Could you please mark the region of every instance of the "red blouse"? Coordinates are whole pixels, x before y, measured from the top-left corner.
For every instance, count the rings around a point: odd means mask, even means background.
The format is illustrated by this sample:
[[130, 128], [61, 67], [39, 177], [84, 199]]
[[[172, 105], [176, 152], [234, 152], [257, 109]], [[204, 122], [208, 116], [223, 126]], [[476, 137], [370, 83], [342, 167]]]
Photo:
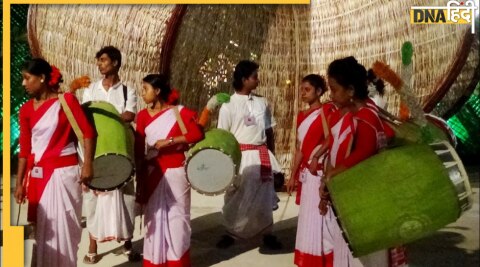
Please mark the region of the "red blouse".
[[[157, 161], [164, 173], [169, 168], [176, 168], [184, 165], [185, 157], [185, 151], [189, 148], [184, 145], [175, 145], [161, 150], [157, 159]], [[168, 109], [160, 112], [152, 116], [148, 113], [147, 109], [142, 109], [137, 115], [136, 135], [135, 146], [135, 153], [136, 157], [143, 157], [145, 153], [145, 137], [146, 139], [145, 129], [151, 122], [168, 110]], [[180, 109], [180, 115], [184, 123], [187, 130], [185, 137], [188, 143], [194, 143], [203, 139], [204, 134], [197, 122], [196, 112], [193, 111], [186, 108]], [[166, 138], [179, 136], [183, 135], [177, 122], [175, 123]]]
[[[20, 150], [18, 157], [21, 158], [27, 158], [30, 156], [32, 147], [32, 129], [36, 123], [40, 120], [47, 110], [57, 101], [59, 101], [57, 97], [47, 100], [35, 110], [33, 99], [29, 100], [20, 108], [19, 115], [20, 134], [19, 138]], [[43, 159], [54, 158], [59, 156], [58, 152], [62, 151], [63, 148], [70, 143], [77, 140], [77, 138], [62, 108], [60, 109], [57, 127], [42, 158]], [[85, 139], [92, 139], [96, 137], [96, 133], [95, 130], [85, 115], [78, 101], [74, 95], [66, 92], [64, 95], [67, 104], [70, 108], [82, 132]]]
[[[381, 130], [381, 123], [378, 119], [375, 114], [365, 108], [361, 108], [358, 112], [354, 114], [354, 117], [357, 122], [357, 126], [355, 130], [352, 147], [349, 156], [337, 163], [337, 165], [342, 164], [349, 168], [357, 164], [378, 152], [377, 145], [377, 134], [376, 129]], [[340, 110], [337, 110], [332, 113], [330, 117], [329, 124], [331, 126], [335, 125], [342, 117]]]

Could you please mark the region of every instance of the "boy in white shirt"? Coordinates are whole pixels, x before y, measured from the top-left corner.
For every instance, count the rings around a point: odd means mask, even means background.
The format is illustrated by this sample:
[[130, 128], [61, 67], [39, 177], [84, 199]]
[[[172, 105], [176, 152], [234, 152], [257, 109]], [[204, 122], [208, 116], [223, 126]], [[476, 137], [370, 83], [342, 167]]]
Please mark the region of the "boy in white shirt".
[[[132, 242], [134, 226], [134, 215], [135, 195], [133, 181], [131, 181], [123, 188], [108, 192], [94, 192], [91, 190], [85, 193], [85, 202], [87, 214], [87, 228], [89, 232], [90, 242], [88, 254], [84, 258], [84, 263], [89, 264], [93, 264], [99, 261], [97, 253], [97, 242], [103, 242], [115, 240], [119, 242], [125, 240], [123, 253], [128, 256], [130, 261], [136, 261], [141, 260], [141, 256], [132, 250]], [[136, 111], [137, 99], [135, 90], [121, 83], [118, 73], [121, 66], [122, 60], [121, 54], [119, 50], [112, 46], [106, 46], [97, 52], [96, 57], [98, 69], [104, 78], [92, 84], [83, 92], [82, 104], [91, 101], [105, 101], [111, 103], [120, 114], [122, 119], [125, 123], [129, 123], [134, 120]], [[110, 221], [114, 221], [113, 226]]]
[[236, 92], [230, 97], [230, 102], [222, 105], [219, 112], [218, 127], [229, 131], [235, 136], [241, 147], [242, 153], [242, 160], [240, 165], [239, 174], [234, 186], [225, 193], [225, 203], [223, 209], [223, 215], [227, 232], [217, 244], [218, 248], [226, 248], [232, 245], [235, 239], [248, 239], [260, 234], [264, 235], [263, 242], [269, 249], [282, 249], [282, 244], [271, 234], [273, 222], [272, 200], [276, 198], [273, 183], [273, 172], [280, 172], [280, 167], [273, 154], [274, 146], [273, 126], [275, 126], [275, 122], [265, 98], [251, 93], [257, 88], [259, 83], [257, 71], [259, 67], [255, 62], [245, 60], [239, 62], [235, 68], [233, 85]]

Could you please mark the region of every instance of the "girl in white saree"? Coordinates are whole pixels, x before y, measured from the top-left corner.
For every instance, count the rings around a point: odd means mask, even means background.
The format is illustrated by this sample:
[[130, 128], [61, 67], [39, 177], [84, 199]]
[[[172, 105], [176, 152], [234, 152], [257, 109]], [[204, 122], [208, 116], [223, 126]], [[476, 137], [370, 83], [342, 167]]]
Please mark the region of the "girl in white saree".
[[80, 170], [75, 145], [76, 137], [61, 105], [58, 96], [59, 84], [62, 80], [59, 70], [42, 59], [33, 59], [25, 64], [22, 72], [23, 78], [23, 84], [28, 94], [33, 97], [21, 107], [19, 115], [20, 121], [20, 144], [19, 161], [15, 193], [16, 203], [23, 203], [27, 197], [29, 203], [28, 212], [28, 220], [35, 225], [36, 252], [32, 261], [34, 266], [59, 267], [77, 266], [77, 253], [81, 235], [80, 221], [82, 204], [81, 199], [81, 187], [80, 182], [88, 182], [93, 176], [92, 164], [94, 149], [95, 132], [85, 116], [78, 102], [73, 94], [65, 93], [64, 97], [83, 135], [85, 156], [84, 164]]
[[[190, 223], [190, 187], [187, 181], [184, 167], [185, 157], [184, 151], [188, 148], [187, 144], [191, 144], [200, 141], [203, 137], [203, 133], [196, 121], [196, 113], [182, 106], [173, 106], [169, 104], [175, 102], [175, 91], [172, 92], [165, 76], [150, 74], [143, 79], [142, 97], [149, 107], [138, 113], [135, 145], [136, 149], [137, 172], [137, 202], [145, 206], [145, 220], [146, 234], [144, 240], [143, 266], [179, 266], [186, 267], [191, 266], [189, 253], [191, 232]], [[184, 134], [181, 128], [182, 121], [186, 130]]]

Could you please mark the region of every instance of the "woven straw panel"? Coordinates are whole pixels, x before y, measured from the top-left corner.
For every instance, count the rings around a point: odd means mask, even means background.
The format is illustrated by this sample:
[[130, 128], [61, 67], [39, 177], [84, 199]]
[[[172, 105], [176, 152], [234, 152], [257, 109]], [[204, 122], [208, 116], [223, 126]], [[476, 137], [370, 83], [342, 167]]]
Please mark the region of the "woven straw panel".
[[189, 5], [177, 33], [177, 38], [173, 50], [170, 68], [171, 72], [171, 84], [181, 92], [181, 102], [192, 108], [200, 111], [205, 105], [210, 97], [219, 92], [228, 92], [233, 93], [231, 82], [234, 67], [239, 60], [246, 59], [258, 60], [263, 44], [266, 40], [267, 30], [275, 10], [276, 6], [258, 5]]
[[309, 35], [302, 34], [301, 29], [309, 28], [309, 20], [301, 20], [300, 14], [304, 14], [309, 12], [308, 6], [293, 6], [280, 5], [276, 12], [275, 18], [269, 28], [268, 37], [263, 49], [259, 63], [260, 65], [260, 77], [261, 83], [256, 92], [266, 97], [271, 105], [272, 111], [277, 123], [275, 128], [276, 152], [276, 156], [284, 171], [288, 174], [290, 171], [290, 164], [295, 152], [296, 128], [296, 117], [302, 105], [299, 95], [299, 82], [304, 75], [308, 73], [310, 59], [309, 46], [304, 46], [305, 43], [309, 43]]
[[[329, 63], [334, 59], [351, 55], [355, 56], [359, 62], [368, 68], [378, 59], [390, 65], [393, 70], [400, 74], [401, 68], [401, 46], [406, 41], [412, 41], [414, 48], [413, 62], [414, 66], [412, 86], [415, 96], [423, 105], [430, 95], [434, 92], [448, 72], [461, 46], [465, 33], [470, 30], [468, 25], [411, 25], [409, 19], [409, 11], [411, 6], [421, 6], [442, 5], [437, 1], [390, 1], [361, 0], [357, 1], [312, 1], [311, 18], [311, 42], [304, 45], [310, 45], [312, 57], [312, 70], [316, 72], [325, 73]], [[388, 84], [386, 96], [389, 111], [397, 115], [399, 106], [399, 97]]]
[[468, 99], [480, 78], [480, 42], [478, 38], [475, 38], [470, 50], [467, 60], [460, 73], [453, 84], [449, 89], [447, 93], [437, 105], [432, 112], [434, 114], [438, 116], [446, 116], [449, 112], [451, 116], [453, 110], [458, 110], [465, 102], [458, 103], [461, 98]]
[[[275, 129], [276, 141], [276, 154], [279, 161], [286, 170], [291, 159], [295, 140], [295, 121], [298, 110], [298, 82], [300, 73], [307, 73], [308, 64], [295, 64], [301, 61], [308, 61], [308, 47], [298, 46], [303, 39], [309, 37], [294, 31], [302, 24], [309, 24], [308, 20], [301, 22], [293, 17], [299, 7], [304, 13], [309, 10], [308, 6], [272, 6], [268, 5], [246, 6], [205, 6], [188, 6], [179, 31], [172, 57], [171, 70], [171, 83], [182, 92], [181, 102], [194, 109], [199, 111], [203, 108], [210, 97], [218, 92], [234, 93], [231, 83], [234, 66], [242, 59], [251, 59], [257, 61], [260, 66], [259, 78], [261, 83], [255, 93], [265, 96], [271, 105], [272, 112], [277, 122]], [[216, 124], [216, 113], [210, 125], [213, 128]]]
[[[93, 81], [102, 78], [96, 66], [95, 53], [104, 46], [111, 45], [118, 47], [122, 54], [122, 66], [120, 70], [120, 77], [127, 85], [136, 89], [140, 96], [141, 81], [147, 74], [158, 72], [159, 67], [162, 38], [165, 34], [166, 23], [175, 5], [35, 5], [31, 5], [29, 12], [29, 40], [34, 56], [41, 56], [61, 70], [64, 80], [62, 90], [65, 90], [73, 79], [83, 75], [89, 75]], [[140, 97], [137, 107], [141, 108], [145, 105]], [[80, 99], [84, 90], [79, 90], [78, 95]]]
[[[299, 100], [297, 88], [302, 77], [310, 73], [318, 73], [324, 75], [329, 63], [335, 59], [352, 55], [368, 68], [376, 60], [384, 61], [400, 74], [401, 68], [401, 46], [406, 41], [412, 41], [415, 51], [413, 60], [414, 72], [412, 87], [417, 98], [423, 105], [432, 93], [437, 89], [450, 69], [461, 47], [464, 36], [469, 29], [469, 25], [411, 25], [409, 21], [410, 6], [433, 5], [432, 1], [387, 1], [359, 0], [357, 1], [312, 1], [312, 6], [298, 5], [280, 5], [275, 9], [271, 8], [267, 11], [261, 6], [189, 6], [179, 31], [179, 36], [174, 49], [171, 67], [172, 73], [172, 83], [183, 92], [182, 102], [200, 111], [210, 96], [220, 91], [232, 93], [231, 82], [231, 70], [238, 60], [252, 57], [248, 50], [255, 54], [260, 65], [260, 85], [256, 92], [265, 96], [271, 104], [277, 123], [275, 128], [277, 157], [287, 173], [295, 147], [295, 120], [297, 112], [305, 107]], [[398, 113], [399, 95], [387, 84], [388, 110], [394, 114]], [[229, 44], [229, 40], [242, 40], [238, 48]], [[468, 75], [462, 75], [458, 79], [468, 81]], [[267, 35], [263, 24], [269, 22]], [[247, 22], [239, 17], [248, 17]], [[261, 51], [256, 50], [263, 43]], [[323, 100], [329, 98], [328, 93]]]
[[[438, 1], [390, 1], [382, 0], [326, 1], [313, 0], [311, 5], [189, 5], [179, 26], [173, 48], [170, 65], [172, 85], [182, 92], [181, 102], [191, 108], [200, 111], [211, 96], [218, 92], [232, 92], [231, 79], [234, 66], [240, 59], [253, 59], [260, 64], [260, 85], [256, 92], [268, 98], [277, 122], [275, 129], [276, 139], [276, 155], [287, 174], [295, 145], [295, 120], [297, 112], [306, 107], [299, 101], [298, 86], [301, 78], [310, 73], [325, 74], [328, 64], [335, 59], [352, 55], [368, 68], [375, 61], [379, 60], [389, 64], [397, 73], [401, 71], [401, 45], [406, 41], [411, 41], [414, 47], [412, 88], [416, 97], [424, 105], [434, 92], [443, 83], [462, 47], [464, 36], [470, 30], [468, 25], [411, 25], [409, 19], [410, 6], [439, 5]], [[174, 6], [33, 6], [30, 11], [30, 34], [38, 38], [38, 49], [45, 58], [62, 69], [67, 85], [73, 77], [87, 74], [94, 78], [99, 78], [94, 59], [95, 52], [103, 45], [112, 44], [120, 48], [125, 59], [121, 74], [123, 80], [138, 89], [142, 78], [148, 73], [156, 73], [159, 69], [162, 38], [165, 34], [165, 23], [171, 15]], [[473, 47], [466, 64], [447, 97], [449, 106], [465, 91], [464, 85], [470, 82], [474, 68], [478, 63], [478, 49], [475, 57]], [[387, 84], [388, 111], [398, 113], [399, 97]], [[215, 116], [211, 125], [217, 125]], [[140, 99], [139, 108], [145, 104]]]

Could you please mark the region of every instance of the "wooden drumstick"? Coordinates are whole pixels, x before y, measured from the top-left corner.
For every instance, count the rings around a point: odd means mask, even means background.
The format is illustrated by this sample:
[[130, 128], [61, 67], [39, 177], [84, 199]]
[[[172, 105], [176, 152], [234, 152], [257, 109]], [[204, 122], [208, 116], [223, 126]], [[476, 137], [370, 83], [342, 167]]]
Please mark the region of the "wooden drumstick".
[[[21, 205], [22, 205], [25, 199], [25, 198], [19, 203], [17, 204], [19, 205], [17, 219], [16, 225], [18, 226], [19, 225], [19, 221], [21, 209]], [[26, 188], [29, 182], [30, 175], [28, 175], [26, 179], [23, 179], [22, 183], [22, 187], [25, 188]]]
[[286, 210], [288, 206], [291, 195], [288, 195], [286, 203], [284, 208], [279, 218], [279, 221], [282, 221], [286, 212]]
[[19, 205], [17, 218], [16, 225], [18, 226], [19, 225], [19, 221], [21, 209], [22, 203], [17, 204]]

